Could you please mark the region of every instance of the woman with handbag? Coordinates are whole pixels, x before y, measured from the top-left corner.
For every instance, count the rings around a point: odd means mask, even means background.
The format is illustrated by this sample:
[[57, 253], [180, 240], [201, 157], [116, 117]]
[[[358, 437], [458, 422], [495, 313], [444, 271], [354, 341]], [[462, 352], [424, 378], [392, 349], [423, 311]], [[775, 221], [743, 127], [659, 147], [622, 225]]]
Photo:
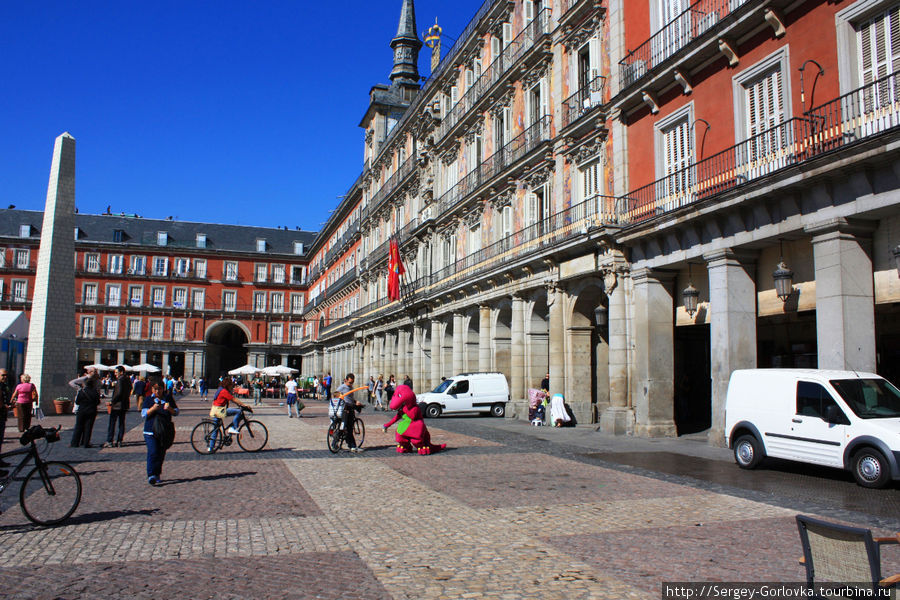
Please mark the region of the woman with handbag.
[[76, 418], [70, 447], [82, 446], [86, 448], [92, 448], [90, 443], [92, 431], [101, 397], [101, 381], [97, 369], [88, 369], [85, 376], [70, 381], [69, 385], [77, 390], [75, 399], [76, 411]]
[[[160, 419], [166, 419], [170, 421], [172, 417], [178, 415], [178, 408], [171, 393], [165, 390], [165, 386], [159, 383], [154, 383], [151, 387], [151, 394], [145, 398], [141, 407], [141, 411], [144, 422], [143, 433], [147, 450], [147, 475], [149, 484], [155, 486], [160, 482], [161, 472], [167, 449], [166, 441], [156, 437], [159, 432], [156, 426], [156, 421]], [[174, 428], [170, 433], [169, 446], [174, 435]]]
[[32, 384], [30, 375], [23, 373], [20, 377], [21, 383], [14, 389], [13, 396], [16, 400], [17, 423], [19, 432], [23, 432], [30, 428], [34, 403], [38, 400], [38, 393], [36, 387]]

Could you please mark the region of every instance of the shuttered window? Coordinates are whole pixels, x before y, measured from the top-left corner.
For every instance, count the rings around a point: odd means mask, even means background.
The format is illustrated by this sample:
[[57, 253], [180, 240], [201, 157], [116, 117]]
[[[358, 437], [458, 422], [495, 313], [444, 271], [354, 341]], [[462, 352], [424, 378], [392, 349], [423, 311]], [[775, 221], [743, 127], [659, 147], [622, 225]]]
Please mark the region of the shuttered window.
[[599, 160], [596, 160], [580, 168], [581, 190], [581, 200], [586, 201], [596, 197], [600, 194]]
[[747, 124], [747, 138], [749, 142], [746, 150], [750, 161], [762, 161], [760, 165], [765, 165], [764, 171], [759, 173], [753, 172], [752, 177], [778, 167], [776, 154], [787, 141], [785, 133], [779, 125], [785, 121], [783, 86], [783, 76], [780, 65], [746, 85], [745, 89]]
[[[895, 6], [886, 12], [860, 25], [858, 35], [861, 83], [865, 86], [900, 71], [900, 6]], [[889, 104], [894, 101], [895, 87], [889, 79], [865, 95], [866, 111]]]

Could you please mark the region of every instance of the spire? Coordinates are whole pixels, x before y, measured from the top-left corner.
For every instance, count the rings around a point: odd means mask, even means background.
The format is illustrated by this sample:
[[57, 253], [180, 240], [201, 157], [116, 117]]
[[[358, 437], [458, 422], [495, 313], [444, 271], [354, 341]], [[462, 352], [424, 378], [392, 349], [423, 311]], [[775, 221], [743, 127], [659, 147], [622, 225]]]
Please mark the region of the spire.
[[396, 84], [419, 86], [419, 74], [417, 64], [419, 51], [423, 44], [418, 38], [416, 25], [414, 0], [403, 0], [399, 25], [396, 37], [391, 41], [390, 45], [394, 52], [394, 62], [390, 77], [391, 81]]

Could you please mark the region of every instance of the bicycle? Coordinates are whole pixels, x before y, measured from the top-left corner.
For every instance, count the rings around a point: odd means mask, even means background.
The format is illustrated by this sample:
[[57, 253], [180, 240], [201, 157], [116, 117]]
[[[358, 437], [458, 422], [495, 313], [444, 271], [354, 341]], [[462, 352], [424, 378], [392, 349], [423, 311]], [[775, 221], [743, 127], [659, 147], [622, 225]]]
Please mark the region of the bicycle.
[[[331, 419], [326, 437], [326, 441], [328, 448], [332, 453], [336, 453], [340, 451], [346, 439], [346, 435], [343, 426], [343, 410], [345, 410], [343, 400], [339, 400], [334, 409], [329, 411]], [[353, 428], [354, 437], [358, 448], [363, 446], [365, 435], [365, 427], [363, 421], [356, 415], [354, 415]]]
[[[194, 427], [191, 436], [191, 443], [193, 448], [197, 453], [205, 455], [213, 454], [223, 447], [231, 445], [233, 434], [227, 432], [224, 419], [205, 418]], [[247, 452], [258, 452], [266, 446], [268, 438], [268, 430], [261, 421], [247, 419], [246, 413], [251, 411], [242, 408], [240, 418], [243, 422], [238, 431], [237, 442], [241, 449]]]
[[80, 503], [82, 488], [80, 477], [72, 466], [67, 463], [59, 461], [43, 461], [35, 440], [44, 440], [48, 443], [54, 443], [60, 440], [59, 429], [46, 429], [37, 425], [27, 430], [20, 438], [20, 442], [25, 447], [0, 454], [0, 459], [21, 455], [24, 455], [19, 464], [0, 480], [0, 495], [8, 488], [11, 482], [32, 458], [36, 466], [25, 476], [20, 489], [19, 502], [25, 516], [34, 523], [41, 525], [56, 525], [68, 519], [75, 511]]

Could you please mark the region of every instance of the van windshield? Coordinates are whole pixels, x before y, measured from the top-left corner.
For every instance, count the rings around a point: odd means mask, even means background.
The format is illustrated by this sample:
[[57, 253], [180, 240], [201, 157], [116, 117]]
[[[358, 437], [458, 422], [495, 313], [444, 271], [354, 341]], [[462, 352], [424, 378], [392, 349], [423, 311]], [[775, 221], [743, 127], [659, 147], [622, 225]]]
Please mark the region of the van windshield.
[[448, 378], [447, 380], [442, 381], [440, 385], [433, 390], [433, 393], [442, 393], [454, 382]]
[[864, 419], [885, 418], [895, 418], [900, 417], [900, 391], [886, 380], [882, 379], [845, 379], [843, 380], [830, 380], [831, 384], [857, 416]]

